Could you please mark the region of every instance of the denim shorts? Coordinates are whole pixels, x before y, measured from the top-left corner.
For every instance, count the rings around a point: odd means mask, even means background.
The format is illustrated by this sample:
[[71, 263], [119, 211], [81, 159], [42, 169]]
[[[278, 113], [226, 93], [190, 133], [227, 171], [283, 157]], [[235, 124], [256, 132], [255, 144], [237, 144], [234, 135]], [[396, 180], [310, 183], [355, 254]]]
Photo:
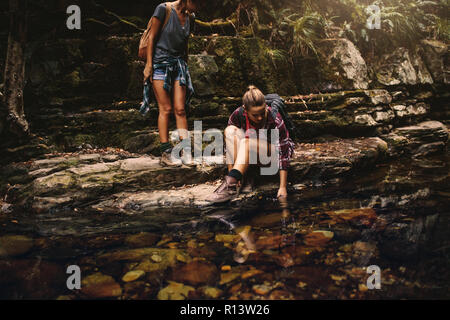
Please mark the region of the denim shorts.
[[[165, 74], [165, 67], [161, 68], [154, 69], [153, 74], [153, 80], [164, 80]], [[179, 81], [180, 79], [180, 75], [178, 74], [175, 79], [174, 81]]]

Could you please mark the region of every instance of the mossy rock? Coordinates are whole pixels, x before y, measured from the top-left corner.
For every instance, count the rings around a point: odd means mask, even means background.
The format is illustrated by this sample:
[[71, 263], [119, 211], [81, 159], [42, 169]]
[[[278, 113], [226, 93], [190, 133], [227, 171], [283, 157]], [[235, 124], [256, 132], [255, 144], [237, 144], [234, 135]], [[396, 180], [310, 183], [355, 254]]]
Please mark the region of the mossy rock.
[[367, 89], [370, 83], [367, 66], [359, 51], [353, 43], [346, 39], [324, 39], [317, 46], [317, 56], [297, 58], [296, 68], [299, 70], [299, 75], [301, 79], [301, 91], [306, 93], [313, 92], [321, 92], [341, 90]]
[[63, 83], [69, 87], [74, 88], [78, 87], [80, 84], [80, 74], [78, 70], [76, 70], [72, 72], [65, 77], [64, 78]]
[[226, 36], [212, 36], [208, 37], [193, 37], [190, 41], [190, 51], [197, 54], [206, 53], [213, 56], [218, 67], [218, 72], [217, 89], [216, 95], [223, 96], [242, 96], [249, 84], [253, 84], [260, 88], [264, 93], [275, 92], [282, 94], [292, 93], [297, 90], [287, 63], [279, 63], [276, 67], [266, 54], [268, 48], [268, 44], [260, 38], [246, 38]]

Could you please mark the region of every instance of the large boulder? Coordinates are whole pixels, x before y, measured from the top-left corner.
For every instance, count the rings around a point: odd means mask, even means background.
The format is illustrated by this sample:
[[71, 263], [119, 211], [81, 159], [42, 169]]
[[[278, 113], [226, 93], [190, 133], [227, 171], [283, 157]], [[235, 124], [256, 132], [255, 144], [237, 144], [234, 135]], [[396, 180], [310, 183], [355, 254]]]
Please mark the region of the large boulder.
[[446, 126], [440, 122], [436, 121], [426, 121], [416, 125], [397, 128], [388, 134], [380, 136], [380, 137], [388, 143], [388, 154], [391, 156], [398, 156], [404, 154], [412, 154], [414, 157], [425, 156], [432, 153], [441, 152], [446, 146], [449, 136], [448, 130]]
[[214, 56], [208, 55], [189, 55], [189, 67], [192, 80], [197, 96], [203, 96], [214, 95], [217, 90], [216, 86], [217, 82], [217, 76], [219, 69], [214, 59]]
[[450, 68], [448, 62], [450, 60], [450, 56], [448, 52], [448, 47], [445, 43], [435, 40], [422, 40], [421, 44], [423, 49], [421, 52], [421, 54], [433, 78], [434, 82], [441, 83], [450, 84]]
[[430, 244], [433, 239], [439, 223], [439, 214], [435, 214], [424, 217], [419, 217], [410, 223], [396, 222], [388, 225], [381, 235], [379, 243], [381, 254], [387, 258], [399, 261], [417, 261], [420, 257], [420, 253], [429, 248]]
[[143, 72], [146, 64], [142, 61], [133, 61], [129, 64], [130, 70], [130, 80], [127, 89], [127, 97], [131, 99], [138, 99], [143, 100]]
[[382, 56], [380, 58], [374, 65], [374, 69], [377, 81], [381, 84], [386, 86], [399, 85], [403, 84], [404, 85], [429, 84], [433, 83], [433, 79], [428, 71], [419, 55], [416, 53], [410, 53], [406, 48], [400, 47], [393, 52]]
[[329, 91], [340, 90], [367, 89], [369, 85], [368, 68], [358, 49], [352, 42], [347, 39], [324, 39], [318, 46], [318, 60], [308, 58], [300, 61], [298, 67], [300, 69], [301, 89], [304, 92]]

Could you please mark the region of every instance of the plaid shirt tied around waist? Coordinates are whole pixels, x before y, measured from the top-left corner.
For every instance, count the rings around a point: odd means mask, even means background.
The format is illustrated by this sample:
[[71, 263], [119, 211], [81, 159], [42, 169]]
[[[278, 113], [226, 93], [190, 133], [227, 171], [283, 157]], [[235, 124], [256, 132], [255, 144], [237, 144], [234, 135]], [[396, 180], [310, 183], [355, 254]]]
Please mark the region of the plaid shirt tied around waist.
[[[160, 63], [158, 63], [153, 65], [153, 70], [160, 68], [165, 68], [164, 84], [164, 88], [167, 92], [171, 92], [173, 85], [174, 80], [178, 74], [180, 77], [180, 86], [186, 86], [186, 95], [185, 110], [187, 114], [189, 108], [191, 99], [195, 92], [193, 87], [189, 69], [187, 64], [182, 58], [178, 57], [169, 57]], [[140, 107], [140, 114], [145, 115], [149, 112], [153, 92], [151, 88], [151, 84], [149, 80], [147, 80], [144, 85], [143, 92], [143, 101]]]

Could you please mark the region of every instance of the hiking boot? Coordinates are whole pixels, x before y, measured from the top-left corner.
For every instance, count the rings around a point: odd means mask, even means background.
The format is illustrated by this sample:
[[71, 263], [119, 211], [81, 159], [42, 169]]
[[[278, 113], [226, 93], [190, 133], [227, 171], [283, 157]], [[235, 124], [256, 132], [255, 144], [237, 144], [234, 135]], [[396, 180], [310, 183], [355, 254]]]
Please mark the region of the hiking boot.
[[222, 184], [216, 189], [212, 195], [207, 198], [207, 202], [208, 201], [215, 203], [220, 203], [225, 202], [230, 200], [237, 194], [236, 189], [237, 185], [237, 181], [233, 177], [227, 176], [225, 176], [225, 178]]
[[190, 159], [185, 159], [184, 154], [184, 150], [182, 150], [181, 153], [181, 157], [182, 165], [190, 168], [195, 167], [199, 164], [197, 160], [196, 162], [192, 156], [191, 155]]
[[181, 159], [172, 159], [171, 152], [172, 151], [171, 149], [163, 152], [162, 151], [160, 162], [161, 165], [166, 166], [177, 167], [182, 165], [182, 163]]
[[243, 193], [245, 194], [253, 192], [255, 188], [255, 182], [254, 177], [250, 176], [245, 176], [243, 180], [242, 184], [240, 188], [239, 193]]

